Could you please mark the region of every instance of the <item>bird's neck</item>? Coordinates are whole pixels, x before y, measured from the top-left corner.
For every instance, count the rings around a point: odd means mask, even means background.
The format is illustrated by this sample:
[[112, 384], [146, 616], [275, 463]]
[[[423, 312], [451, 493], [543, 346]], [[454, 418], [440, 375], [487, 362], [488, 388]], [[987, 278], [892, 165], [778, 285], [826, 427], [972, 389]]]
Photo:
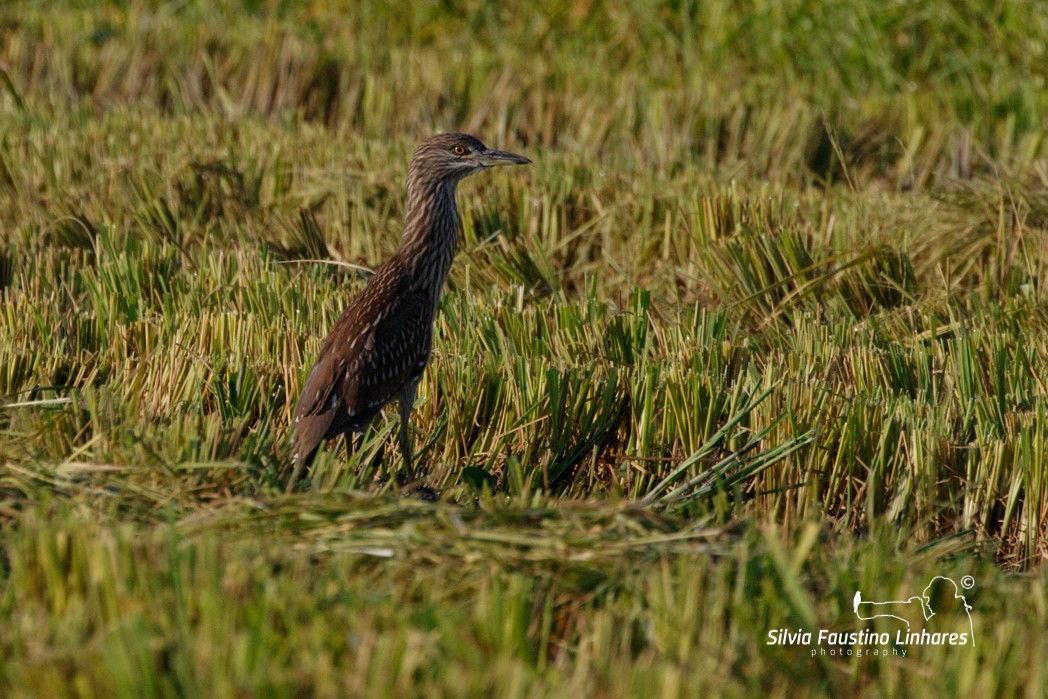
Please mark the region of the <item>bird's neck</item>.
[[403, 238], [396, 252], [407, 265], [415, 271], [415, 276], [438, 297], [449, 270], [456, 248], [459, 221], [455, 200], [456, 181], [425, 183], [409, 181], [408, 196], [408, 207]]

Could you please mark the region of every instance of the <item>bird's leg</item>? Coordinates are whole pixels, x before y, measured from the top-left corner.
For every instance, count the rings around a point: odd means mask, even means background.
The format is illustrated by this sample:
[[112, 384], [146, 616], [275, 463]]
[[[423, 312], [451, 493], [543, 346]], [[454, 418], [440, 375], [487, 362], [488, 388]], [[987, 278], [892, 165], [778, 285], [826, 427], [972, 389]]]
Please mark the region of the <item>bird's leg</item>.
[[355, 436], [352, 430], [346, 432], [344, 436], [347, 464], [351, 461], [355, 450], [355, 446], [354, 442]]
[[[370, 466], [376, 474], [376, 478], [382, 478], [381, 474], [383, 469], [386, 449], [386, 446], [384, 442], [379, 442], [376, 452], [371, 461]], [[396, 475], [393, 473], [389, 475]]]
[[416, 479], [412, 466], [411, 445], [409, 432], [410, 418], [419, 378], [405, 385], [399, 392], [398, 399], [400, 418], [399, 441], [404, 463], [404, 480], [396, 479], [401, 486], [401, 493], [426, 501], [435, 502], [439, 500], [439, 494], [434, 490], [423, 483], [423, 479]]
[[418, 384], [417, 379], [407, 383], [400, 391], [398, 397], [398, 404], [400, 417], [399, 436], [399, 444], [403, 459], [406, 482], [410, 483], [414, 478], [409, 430], [410, 420], [414, 399]]
[[297, 454], [294, 463], [293, 470], [290, 478], [287, 483], [285, 490], [285, 494], [290, 494], [292, 493], [304, 466], [304, 459], [298, 458]]

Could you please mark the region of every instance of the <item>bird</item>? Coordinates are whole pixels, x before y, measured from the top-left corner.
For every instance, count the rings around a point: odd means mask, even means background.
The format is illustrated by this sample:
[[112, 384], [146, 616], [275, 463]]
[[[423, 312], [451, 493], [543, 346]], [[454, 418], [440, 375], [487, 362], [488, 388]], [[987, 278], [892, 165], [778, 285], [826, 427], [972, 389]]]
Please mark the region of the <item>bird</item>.
[[407, 481], [414, 480], [409, 426], [416, 390], [431, 356], [434, 317], [456, 248], [459, 220], [455, 199], [456, 186], [464, 178], [495, 166], [530, 164], [530, 159], [510, 152], [490, 149], [475, 137], [464, 133], [442, 133], [424, 140], [415, 150], [407, 175], [407, 210], [402, 238], [395, 251], [376, 271], [328, 332], [297, 400], [292, 419], [293, 436], [290, 463], [292, 473], [286, 489], [290, 493], [303, 470], [310, 467], [322, 442], [345, 434], [347, 454], [353, 453], [353, 434], [363, 433], [377, 413], [391, 400], [398, 400], [400, 421], [398, 439]]

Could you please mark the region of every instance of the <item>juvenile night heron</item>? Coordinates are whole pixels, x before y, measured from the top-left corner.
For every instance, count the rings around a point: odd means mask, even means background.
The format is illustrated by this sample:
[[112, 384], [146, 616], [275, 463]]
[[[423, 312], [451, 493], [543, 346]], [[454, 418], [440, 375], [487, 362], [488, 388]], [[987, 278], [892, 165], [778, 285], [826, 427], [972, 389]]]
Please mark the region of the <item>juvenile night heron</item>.
[[521, 155], [490, 149], [471, 135], [450, 132], [429, 138], [417, 148], [409, 168], [407, 183], [408, 204], [404, 234], [396, 251], [373, 275], [362, 292], [355, 297], [328, 333], [296, 404], [293, 421], [292, 475], [287, 487], [290, 492], [304, 468], [309, 468], [322, 441], [346, 434], [347, 452], [352, 449], [352, 434], [363, 432], [380, 409], [393, 398], [398, 399], [400, 416], [399, 443], [408, 480], [413, 478], [409, 424], [415, 393], [431, 352], [432, 326], [441, 292], [455, 252], [459, 221], [455, 201], [457, 182], [472, 174], [498, 165], [531, 163]]

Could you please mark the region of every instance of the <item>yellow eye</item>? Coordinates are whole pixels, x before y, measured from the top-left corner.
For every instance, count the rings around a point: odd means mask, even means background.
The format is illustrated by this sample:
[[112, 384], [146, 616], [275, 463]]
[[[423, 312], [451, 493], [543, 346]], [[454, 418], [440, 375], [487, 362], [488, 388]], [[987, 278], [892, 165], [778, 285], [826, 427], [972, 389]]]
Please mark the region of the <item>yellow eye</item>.
[[465, 155], [467, 151], [465, 147], [460, 145], [458, 146], [454, 146], [452, 149], [453, 154], [460, 156]]

